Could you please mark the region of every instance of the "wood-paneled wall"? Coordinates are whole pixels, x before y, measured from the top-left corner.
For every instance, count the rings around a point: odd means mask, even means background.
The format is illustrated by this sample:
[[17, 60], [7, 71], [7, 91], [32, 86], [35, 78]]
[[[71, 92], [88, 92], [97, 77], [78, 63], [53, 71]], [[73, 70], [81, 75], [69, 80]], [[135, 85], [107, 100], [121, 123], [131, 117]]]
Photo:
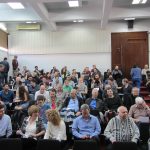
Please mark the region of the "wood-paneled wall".
[[8, 34], [7, 33], [0, 29], [0, 47], [2, 47], [8, 49]]

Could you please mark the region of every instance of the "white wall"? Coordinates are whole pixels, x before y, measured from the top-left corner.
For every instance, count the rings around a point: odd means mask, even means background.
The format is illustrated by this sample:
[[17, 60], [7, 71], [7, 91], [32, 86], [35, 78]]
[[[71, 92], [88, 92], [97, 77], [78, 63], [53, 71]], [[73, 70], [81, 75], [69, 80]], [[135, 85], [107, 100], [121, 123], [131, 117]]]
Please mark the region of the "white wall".
[[41, 69], [43, 68], [45, 71], [49, 71], [51, 70], [53, 66], [57, 66], [59, 70], [60, 69], [65, 66], [67, 66], [70, 71], [75, 68], [78, 70], [76, 71], [83, 71], [84, 67], [89, 66], [91, 69], [92, 65], [93, 64], [97, 64], [97, 66], [102, 72], [106, 71], [106, 68], [110, 68], [111, 64], [111, 58], [110, 53], [94, 53], [90, 54], [60, 54], [42, 55], [20, 55], [18, 56], [19, 66], [21, 69], [24, 65], [29, 67], [28, 68], [28, 69], [33, 70], [34, 68], [34, 66], [38, 65], [40, 70]]
[[1, 61], [5, 58], [3, 57], [7, 57], [9, 60], [8, 56], [8, 52], [4, 51], [0, 49], [0, 61]]
[[[28, 66], [29, 69], [33, 69], [34, 66], [37, 65], [41, 68], [48, 70], [54, 65], [58, 66], [60, 68], [66, 65], [70, 69], [77, 68], [80, 72], [86, 66], [90, 67], [94, 64], [97, 64], [98, 67], [103, 73], [106, 69], [111, 68], [111, 32], [122, 32], [145, 31], [150, 31], [150, 21], [145, 20], [137, 21], [135, 19], [134, 28], [129, 30], [127, 27], [127, 22], [123, 21], [113, 22], [109, 22], [109, 23], [105, 30], [100, 30], [100, 23], [81, 23], [75, 24], [71, 23], [63, 24], [64, 23], [58, 24], [58, 30], [55, 32], [50, 32], [47, 28], [43, 26], [41, 31], [16, 31], [14, 26], [10, 26], [9, 35], [9, 50], [11, 57], [15, 54], [17, 54], [19, 59], [20, 69], [24, 65]], [[149, 44], [150, 42], [150, 34], [149, 36]]]

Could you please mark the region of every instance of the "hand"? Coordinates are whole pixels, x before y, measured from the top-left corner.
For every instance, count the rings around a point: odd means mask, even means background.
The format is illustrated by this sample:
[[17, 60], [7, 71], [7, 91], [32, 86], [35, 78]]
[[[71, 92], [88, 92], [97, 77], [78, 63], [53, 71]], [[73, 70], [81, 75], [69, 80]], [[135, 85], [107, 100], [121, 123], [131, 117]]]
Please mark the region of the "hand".
[[82, 113], [80, 112], [78, 112], [77, 111], [76, 116], [78, 116]]
[[37, 134], [32, 133], [30, 136], [34, 138], [38, 137], [37, 136]]

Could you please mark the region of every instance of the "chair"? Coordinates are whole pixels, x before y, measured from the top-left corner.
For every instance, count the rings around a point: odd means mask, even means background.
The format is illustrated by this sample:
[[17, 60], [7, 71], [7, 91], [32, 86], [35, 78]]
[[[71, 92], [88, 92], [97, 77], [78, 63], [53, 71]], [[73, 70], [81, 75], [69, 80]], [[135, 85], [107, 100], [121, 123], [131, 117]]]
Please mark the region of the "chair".
[[98, 150], [98, 146], [96, 142], [97, 141], [91, 140], [76, 140], [74, 141], [73, 150], [85, 150], [83, 149], [88, 150]]
[[3, 138], [5, 139], [0, 139], [0, 149], [3, 150], [12, 150], [10, 149], [17, 150], [22, 150], [22, 146], [21, 139], [16, 138], [12, 139], [14, 138], [10, 139], [12, 138]]
[[148, 123], [140, 123], [139, 125], [140, 135], [140, 139], [142, 143], [147, 143], [148, 140], [150, 136], [150, 124]]
[[22, 145], [22, 149], [25, 150], [36, 150], [37, 140], [36, 140], [32, 138], [21, 138]]
[[42, 139], [40, 140], [38, 140], [36, 150], [61, 150], [61, 143], [57, 140], [56, 140]]
[[137, 149], [137, 144], [133, 142], [114, 142], [112, 145], [112, 150], [137, 150], [138, 148]]

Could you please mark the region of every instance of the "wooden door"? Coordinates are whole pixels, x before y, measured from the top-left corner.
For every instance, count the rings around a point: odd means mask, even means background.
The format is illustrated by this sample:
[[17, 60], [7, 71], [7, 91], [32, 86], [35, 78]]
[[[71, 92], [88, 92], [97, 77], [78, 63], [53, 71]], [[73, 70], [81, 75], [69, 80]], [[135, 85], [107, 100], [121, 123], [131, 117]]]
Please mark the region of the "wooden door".
[[116, 64], [117, 65], [122, 69], [122, 70], [124, 74], [124, 77], [127, 77], [129, 80], [130, 78], [130, 71], [133, 65], [136, 64], [140, 67], [143, 68], [145, 64], [148, 64], [148, 33], [146, 32], [131, 32], [129, 33], [113, 33], [111, 34], [112, 54], [112, 70]]

